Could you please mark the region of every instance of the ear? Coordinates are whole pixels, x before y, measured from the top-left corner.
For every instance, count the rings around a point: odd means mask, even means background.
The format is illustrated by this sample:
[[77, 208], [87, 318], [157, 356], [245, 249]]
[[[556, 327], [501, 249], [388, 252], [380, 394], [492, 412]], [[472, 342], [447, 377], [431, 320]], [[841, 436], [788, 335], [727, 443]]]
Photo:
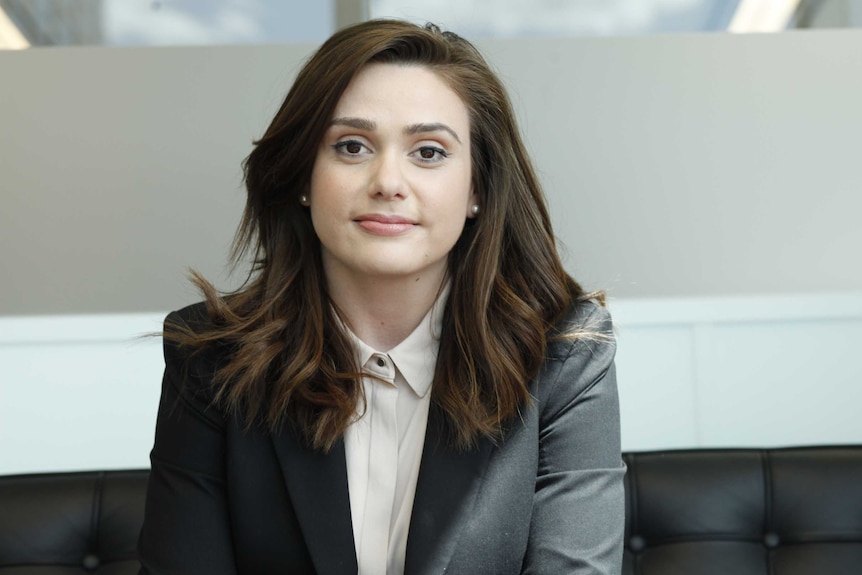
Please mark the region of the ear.
[[309, 183], [304, 188], [303, 192], [297, 198], [300, 205], [304, 207], [309, 207], [311, 202], [310, 199], [310, 189], [311, 187]]
[[[481, 206], [479, 204], [478, 194], [472, 191], [471, 187], [471, 193], [467, 205], [467, 212], [466, 217], [469, 219], [475, 219], [481, 210]], [[474, 209], [474, 206], [479, 206], [479, 210]]]

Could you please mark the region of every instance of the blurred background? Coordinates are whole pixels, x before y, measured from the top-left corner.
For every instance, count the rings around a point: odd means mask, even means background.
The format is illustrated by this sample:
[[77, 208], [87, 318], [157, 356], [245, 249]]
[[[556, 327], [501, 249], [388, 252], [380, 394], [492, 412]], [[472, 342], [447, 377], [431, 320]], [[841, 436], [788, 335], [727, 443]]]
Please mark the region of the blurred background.
[[419, 22], [432, 21], [446, 26], [471, 39], [534, 36], [577, 36], [718, 32], [774, 32], [798, 29], [859, 27], [862, 23], [862, 4], [857, 0], [567, 0], [495, 0], [487, 3], [476, 0], [442, 0], [431, 3], [417, 0], [323, 0], [315, 2], [285, 0], [1, 0], [0, 5], [5, 13], [3, 37], [7, 47], [93, 45], [177, 45], [256, 44], [292, 42], [321, 42], [344, 24], [371, 18], [403, 18]]
[[507, 85], [545, 191], [567, 269], [589, 289], [604, 289], [616, 321], [624, 448], [636, 450], [704, 446], [765, 446], [862, 442], [862, 364], [854, 360], [862, 343], [862, 168], [859, 159], [862, 113], [862, 0], [571, 0], [511, 1], [279, 0], [0, 0], [0, 472], [147, 466], [162, 368], [159, 339], [137, 337], [158, 330], [164, 314], [200, 299], [185, 279], [193, 267], [227, 291], [242, 284], [244, 268], [231, 275], [225, 260], [244, 202], [240, 164], [270, 120], [299, 68], [319, 43], [342, 26], [372, 18], [393, 17], [438, 24], [475, 41]]

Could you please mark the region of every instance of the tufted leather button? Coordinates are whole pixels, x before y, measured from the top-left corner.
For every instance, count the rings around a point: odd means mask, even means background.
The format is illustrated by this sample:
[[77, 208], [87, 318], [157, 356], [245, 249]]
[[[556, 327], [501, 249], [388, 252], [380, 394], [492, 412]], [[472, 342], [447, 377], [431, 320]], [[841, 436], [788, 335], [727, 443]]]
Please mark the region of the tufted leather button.
[[634, 535], [630, 537], [628, 546], [631, 551], [637, 553], [643, 551], [646, 547], [646, 541], [642, 536]]
[[780, 543], [780, 538], [778, 534], [771, 532], [769, 532], [764, 535], [763, 540], [764, 545], [768, 548], [772, 549], [778, 547]]
[[95, 571], [100, 565], [100, 561], [97, 555], [90, 553], [85, 555], [82, 561], [83, 568], [88, 571]]

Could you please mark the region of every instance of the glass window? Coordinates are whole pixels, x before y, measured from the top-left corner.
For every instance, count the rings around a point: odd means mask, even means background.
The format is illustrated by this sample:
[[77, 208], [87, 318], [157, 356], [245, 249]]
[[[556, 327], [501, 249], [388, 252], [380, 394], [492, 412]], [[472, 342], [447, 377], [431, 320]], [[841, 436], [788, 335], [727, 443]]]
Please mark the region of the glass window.
[[0, 0], [0, 46], [10, 48], [34, 46], [105, 45], [184, 45], [251, 44], [297, 42], [321, 42], [335, 30], [336, 10], [334, 0], [155, 0]]
[[431, 21], [469, 38], [492, 37], [653, 34], [658, 33], [704, 31], [722, 31], [726, 29], [740, 0], [589, 0], [571, 1], [549, 0], [497, 0], [493, 2], [474, 0], [441, 0], [434, 2], [414, 0], [370, 0], [370, 16], [374, 18], [389, 17], [403, 18], [416, 22]]

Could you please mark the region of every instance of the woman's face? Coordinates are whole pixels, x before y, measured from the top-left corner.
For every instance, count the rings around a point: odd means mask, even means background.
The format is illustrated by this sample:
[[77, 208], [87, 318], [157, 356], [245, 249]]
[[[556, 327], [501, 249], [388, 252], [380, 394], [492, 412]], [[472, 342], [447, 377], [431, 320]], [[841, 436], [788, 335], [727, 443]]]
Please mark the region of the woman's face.
[[461, 234], [475, 199], [471, 189], [471, 169], [469, 112], [459, 97], [433, 71], [419, 65], [369, 64], [356, 75], [340, 99], [317, 153], [311, 179], [309, 199], [313, 225], [322, 245], [323, 262], [329, 283], [392, 279], [443, 280], [448, 254]]

